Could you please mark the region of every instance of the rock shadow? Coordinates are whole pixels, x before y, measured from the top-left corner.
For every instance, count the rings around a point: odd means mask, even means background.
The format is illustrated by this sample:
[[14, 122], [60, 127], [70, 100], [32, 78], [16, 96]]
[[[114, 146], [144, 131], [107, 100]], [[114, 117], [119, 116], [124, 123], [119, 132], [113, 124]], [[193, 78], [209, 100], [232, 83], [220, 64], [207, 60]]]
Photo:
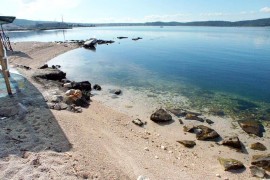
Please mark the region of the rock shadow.
[[[10, 96], [0, 96], [0, 158], [4, 158], [10, 155], [22, 156], [25, 151], [36, 152], [47, 150], [51, 150], [57, 152], [64, 152], [69, 151], [72, 147], [65, 134], [52, 113], [48, 107], [44, 98], [40, 91], [36, 88], [29, 81], [25, 79], [22, 85], [17, 87], [17, 89], [12, 89], [15, 94]], [[13, 78], [12, 81], [16, 81]]]
[[9, 51], [8, 50], [7, 55], [11, 57], [14, 56], [16, 56], [24, 58], [32, 59], [32, 57], [25, 53], [21, 51], [12, 51], [14, 52]]

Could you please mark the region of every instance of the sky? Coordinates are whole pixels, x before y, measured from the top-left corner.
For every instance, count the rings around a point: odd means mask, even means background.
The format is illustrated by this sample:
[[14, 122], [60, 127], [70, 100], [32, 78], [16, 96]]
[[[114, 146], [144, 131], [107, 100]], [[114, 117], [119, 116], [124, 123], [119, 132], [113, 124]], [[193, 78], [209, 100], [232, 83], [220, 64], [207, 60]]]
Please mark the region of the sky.
[[110, 23], [147, 22], [162, 21], [167, 22], [174, 21], [183, 22], [213, 20], [221, 20], [234, 21], [254, 19], [265, 18], [270, 18], [270, 0], [1, 0], [0, 15], [15, 16], [20, 19], [38, 20], [61, 21], [63, 15], [63, 17], [65, 22], [98, 23]]

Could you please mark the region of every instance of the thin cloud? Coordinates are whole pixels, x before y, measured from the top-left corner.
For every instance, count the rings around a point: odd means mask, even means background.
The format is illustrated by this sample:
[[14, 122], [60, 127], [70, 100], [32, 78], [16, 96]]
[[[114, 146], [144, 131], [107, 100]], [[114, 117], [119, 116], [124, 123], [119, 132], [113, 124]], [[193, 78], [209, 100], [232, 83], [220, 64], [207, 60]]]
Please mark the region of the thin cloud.
[[261, 11], [259, 12], [270, 13], [270, 7], [265, 7], [259, 10]]

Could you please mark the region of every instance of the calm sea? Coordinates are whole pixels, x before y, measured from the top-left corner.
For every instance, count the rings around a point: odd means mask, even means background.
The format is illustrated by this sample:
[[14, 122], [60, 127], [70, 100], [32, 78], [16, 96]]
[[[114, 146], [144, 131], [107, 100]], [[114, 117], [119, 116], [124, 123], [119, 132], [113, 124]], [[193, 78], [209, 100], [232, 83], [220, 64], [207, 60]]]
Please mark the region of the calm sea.
[[[68, 52], [52, 60], [49, 64], [60, 64], [63, 70], [67, 72], [69, 78], [73, 80], [88, 80], [93, 83], [104, 84], [113, 84], [118, 86], [150, 89], [155, 93], [163, 92], [183, 95], [189, 98], [191, 107], [198, 109], [208, 107], [212, 112], [222, 111], [227, 114], [259, 119], [270, 120], [270, 27], [256, 28], [216, 27], [96, 27], [94, 28], [81, 28], [63, 31], [61, 30], [30, 32], [10, 32], [9, 34], [11, 41], [53, 41], [76, 40], [83, 40], [94, 37], [99, 39], [110, 40], [114, 40], [115, 43], [108, 45], [100, 45], [93, 51], [81, 48]], [[137, 41], [131, 41], [135, 37], [141, 37], [144, 39]], [[115, 37], [126, 36], [130, 38], [120, 40]], [[170, 104], [175, 107], [177, 104]]]

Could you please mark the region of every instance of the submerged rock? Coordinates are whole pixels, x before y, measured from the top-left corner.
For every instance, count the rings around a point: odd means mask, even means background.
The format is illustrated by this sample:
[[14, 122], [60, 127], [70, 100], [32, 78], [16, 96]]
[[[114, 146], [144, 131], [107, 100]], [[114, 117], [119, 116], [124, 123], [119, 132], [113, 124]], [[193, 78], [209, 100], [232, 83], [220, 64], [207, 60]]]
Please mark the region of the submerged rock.
[[254, 150], [264, 151], [268, 149], [262, 144], [263, 143], [257, 142], [252, 144], [251, 144], [250, 148]]
[[270, 154], [265, 154], [267, 155], [255, 155], [252, 157], [252, 161], [251, 164], [262, 168], [266, 170], [266, 171], [270, 171]]
[[136, 37], [138, 38], [132, 38], [132, 40], [136, 41], [142, 39], [141, 37]]
[[245, 167], [242, 162], [239, 161], [234, 159], [227, 159], [219, 157], [218, 159], [220, 163], [224, 168], [225, 171], [236, 170], [245, 168]]
[[232, 148], [234, 148], [240, 150], [242, 149], [242, 146], [240, 141], [238, 137], [234, 136], [235, 137], [228, 137], [224, 139], [221, 143], [223, 145], [228, 146]]
[[151, 115], [150, 119], [155, 122], [163, 122], [172, 121], [172, 116], [169, 114], [163, 109], [160, 109], [158, 110], [154, 113]]
[[196, 126], [195, 129], [199, 129], [201, 132], [196, 134], [196, 138], [199, 140], [215, 140], [221, 136], [215, 131], [215, 130], [203, 125], [198, 125], [200, 126]]
[[121, 39], [125, 39], [129, 37], [123, 37], [121, 36], [116, 38]]
[[249, 134], [253, 134], [257, 136], [261, 137], [263, 136], [264, 128], [262, 124], [256, 121], [248, 120], [240, 120], [242, 121], [238, 121], [238, 122], [240, 126], [245, 132]]
[[101, 86], [97, 84], [96, 83], [93, 87], [93, 89], [97, 90], [98, 91], [102, 90], [101, 89]]
[[185, 118], [188, 120], [196, 120], [202, 122], [204, 122], [204, 119], [201, 118], [196, 115], [196, 114], [189, 113], [187, 114], [186, 114]]
[[265, 170], [256, 166], [250, 166], [250, 169], [252, 176], [262, 178], [264, 178], [266, 174]]
[[109, 93], [117, 94], [115, 95], [119, 95], [123, 92], [119, 89], [114, 89], [109, 91], [111, 92]]
[[185, 110], [181, 109], [169, 109], [169, 111], [173, 114], [178, 117], [182, 117], [186, 116], [187, 112]]
[[197, 144], [193, 141], [186, 140], [182, 140], [180, 141], [176, 141], [179, 143], [183, 145], [188, 148], [192, 148]]

